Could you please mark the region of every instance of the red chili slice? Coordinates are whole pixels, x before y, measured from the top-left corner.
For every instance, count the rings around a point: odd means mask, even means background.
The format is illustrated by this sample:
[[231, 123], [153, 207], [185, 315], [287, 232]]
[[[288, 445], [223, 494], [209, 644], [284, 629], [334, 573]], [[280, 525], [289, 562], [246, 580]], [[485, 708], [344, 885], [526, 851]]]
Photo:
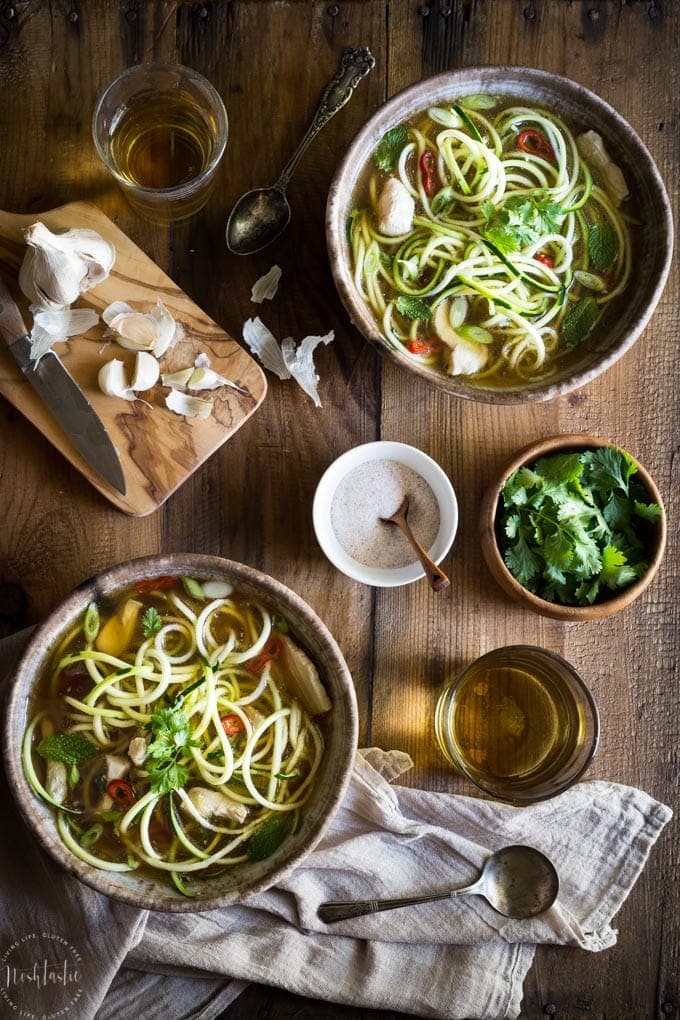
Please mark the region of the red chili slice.
[[548, 254], [542, 253], [537, 253], [535, 256], [536, 260], [540, 262], [549, 268], [554, 268], [554, 258]]
[[432, 197], [437, 190], [434, 178], [435, 172], [435, 159], [434, 154], [431, 150], [427, 150], [422, 154], [419, 163], [424, 191], [428, 197]]
[[221, 724], [225, 733], [229, 737], [237, 736], [245, 730], [244, 724], [241, 718], [235, 714], [231, 714], [225, 716], [220, 719]]
[[439, 350], [440, 345], [435, 341], [425, 341], [416, 338], [410, 341], [407, 346], [410, 353], [422, 356], [428, 356]]
[[132, 786], [126, 781], [122, 779], [113, 779], [107, 785], [107, 793], [115, 803], [122, 807], [130, 807], [136, 800], [136, 795]]
[[517, 141], [518, 147], [521, 151], [538, 156], [550, 162], [555, 162], [555, 153], [551, 145], [541, 133], [532, 129], [528, 129], [519, 133]]
[[162, 576], [162, 577], [146, 579], [140, 581], [135, 584], [135, 589], [138, 594], [147, 595], [158, 590], [166, 590], [175, 587], [175, 578], [168, 576]]
[[268, 663], [277, 659], [281, 653], [283, 646], [281, 641], [276, 637], [272, 637], [266, 643], [262, 652], [257, 655], [246, 663], [246, 669], [248, 672], [255, 673], [261, 672]]

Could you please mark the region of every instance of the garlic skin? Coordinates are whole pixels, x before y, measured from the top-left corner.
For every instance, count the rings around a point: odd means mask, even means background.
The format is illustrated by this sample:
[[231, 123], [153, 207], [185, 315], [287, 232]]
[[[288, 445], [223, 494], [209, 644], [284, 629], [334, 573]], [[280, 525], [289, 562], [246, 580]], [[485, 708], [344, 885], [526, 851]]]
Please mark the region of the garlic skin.
[[103, 393], [108, 396], [121, 398], [130, 401], [135, 401], [136, 395], [128, 384], [124, 365], [122, 361], [115, 359], [102, 366], [98, 375], [98, 384]]
[[166, 406], [171, 410], [180, 415], [188, 417], [194, 417], [200, 420], [205, 419], [210, 416], [212, 409], [212, 402], [188, 395], [173, 388], [165, 400]]
[[59, 309], [71, 304], [83, 293], [107, 278], [115, 261], [115, 248], [94, 231], [74, 228], [61, 234], [53, 234], [42, 222], [38, 221], [22, 231], [28, 246], [19, 273], [19, 286], [32, 303], [43, 309]]
[[70, 337], [84, 333], [97, 324], [99, 317], [93, 309], [61, 309], [47, 310], [31, 305], [29, 309], [34, 317], [33, 327], [31, 331], [31, 358], [37, 363], [51, 348], [53, 344], [66, 341]]

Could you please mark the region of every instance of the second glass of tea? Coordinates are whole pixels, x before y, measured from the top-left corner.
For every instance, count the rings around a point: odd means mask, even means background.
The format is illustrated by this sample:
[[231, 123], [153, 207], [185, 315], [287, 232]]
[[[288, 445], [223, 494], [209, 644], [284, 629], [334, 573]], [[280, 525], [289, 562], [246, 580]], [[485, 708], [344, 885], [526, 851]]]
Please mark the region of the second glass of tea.
[[228, 132], [228, 118], [223, 102], [214, 87], [202, 76], [190, 68], [171, 63], [140, 64], [125, 71], [110, 83], [98, 101], [94, 111], [92, 124], [93, 138], [99, 156], [122, 189], [133, 208], [145, 216], [158, 222], [169, 222], [185, 219], [199, 211], [208, 199], [218, 165], [226, 147]]
[[454, 766], [482, 790], [497, 799], [520, 805], [542, 800], [564, 791], [584, 773], [596, 750], [599, 737], [599, 717], [595, 702], [585, 683], [571, 665], [555, 653], [534, 646], [516, 645], [493, 650], [476, 660], [445, 688], [438, 701], [435, 717], [436, 736], [443, 753]]

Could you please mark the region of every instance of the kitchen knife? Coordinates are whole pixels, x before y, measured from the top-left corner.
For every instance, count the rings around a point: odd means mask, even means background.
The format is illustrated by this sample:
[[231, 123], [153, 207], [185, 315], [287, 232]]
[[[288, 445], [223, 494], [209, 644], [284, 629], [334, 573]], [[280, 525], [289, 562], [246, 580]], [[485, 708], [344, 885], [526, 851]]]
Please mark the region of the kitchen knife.
[[126, 483], [117, 452], [103, 424], [82, 390], [52, 350], [35, 363], [30, 357], [30, 340], [19, 309], [3, 281], [0, 278], [0, 333], [25, 378], [30, 384], [74, 445], [92, 468], [109, 484], [122, 494], [126, 495]]

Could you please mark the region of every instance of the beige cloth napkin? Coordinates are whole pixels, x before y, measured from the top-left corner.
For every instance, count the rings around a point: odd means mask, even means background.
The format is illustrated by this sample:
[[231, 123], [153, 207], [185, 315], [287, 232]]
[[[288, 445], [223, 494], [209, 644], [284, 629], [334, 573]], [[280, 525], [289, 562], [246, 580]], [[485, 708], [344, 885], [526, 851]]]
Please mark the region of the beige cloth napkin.
[[[598, 952], [617, 941], [611, 922], [641, 872], [653, 844], [672, 813], [640, 790], [608, 782], [583, 783], [548, 802], [521, 809], [478, 799], [427, 792], [389, 785], [411, 762], [406, 755], [372, 748], [357, 755], [349, 790], [330, 831], [307, 860], [280, 885], [242, 905], [217, 912], [177, 915], [149, 913], [107, 900], [62, 871], [36, 846], [9, 803], [3, 803], [9, 837], [0, 842], [0, 885], [4, 906], [0, 943], [0, 967], [10, 949], [11, 962], [32, 963], [21, 939], [33, 931], [63, 937], [80, 953], [79, 996], [66, 1015], [74, 1020], [115, 1020], [134, 1015], [167, 1020], [209, 1020], [219, 1014], [251, 980], [278, 986], [299, 994], [347, 1004], [408, 1012], [425, 1017], [500, 1019], [519, 1015], [524, 980], [538, 943], [567, 944]], [[467, 883], [476, 875], [490, 851], [514, 842], [526, 842], [546, 852], [559, 871], [561, 885], [558, 903], [545, 915], [527, 922], [512, 922], [495, 913], [480, 896], [439, 902], [348, 921], [326, 928], [315, 915], [318, 904], [327, 899], [372, 898], [423, 893]], [[3, 990], [34, 1009], [38, 997], [43, 1011], [65, 1004], [66, 989], [15, 985]], [[60, 962], [59, 940], [42, 938], [39, 953]], [[0, 661], [10, 666], [8, 643], [0, 645]]]

